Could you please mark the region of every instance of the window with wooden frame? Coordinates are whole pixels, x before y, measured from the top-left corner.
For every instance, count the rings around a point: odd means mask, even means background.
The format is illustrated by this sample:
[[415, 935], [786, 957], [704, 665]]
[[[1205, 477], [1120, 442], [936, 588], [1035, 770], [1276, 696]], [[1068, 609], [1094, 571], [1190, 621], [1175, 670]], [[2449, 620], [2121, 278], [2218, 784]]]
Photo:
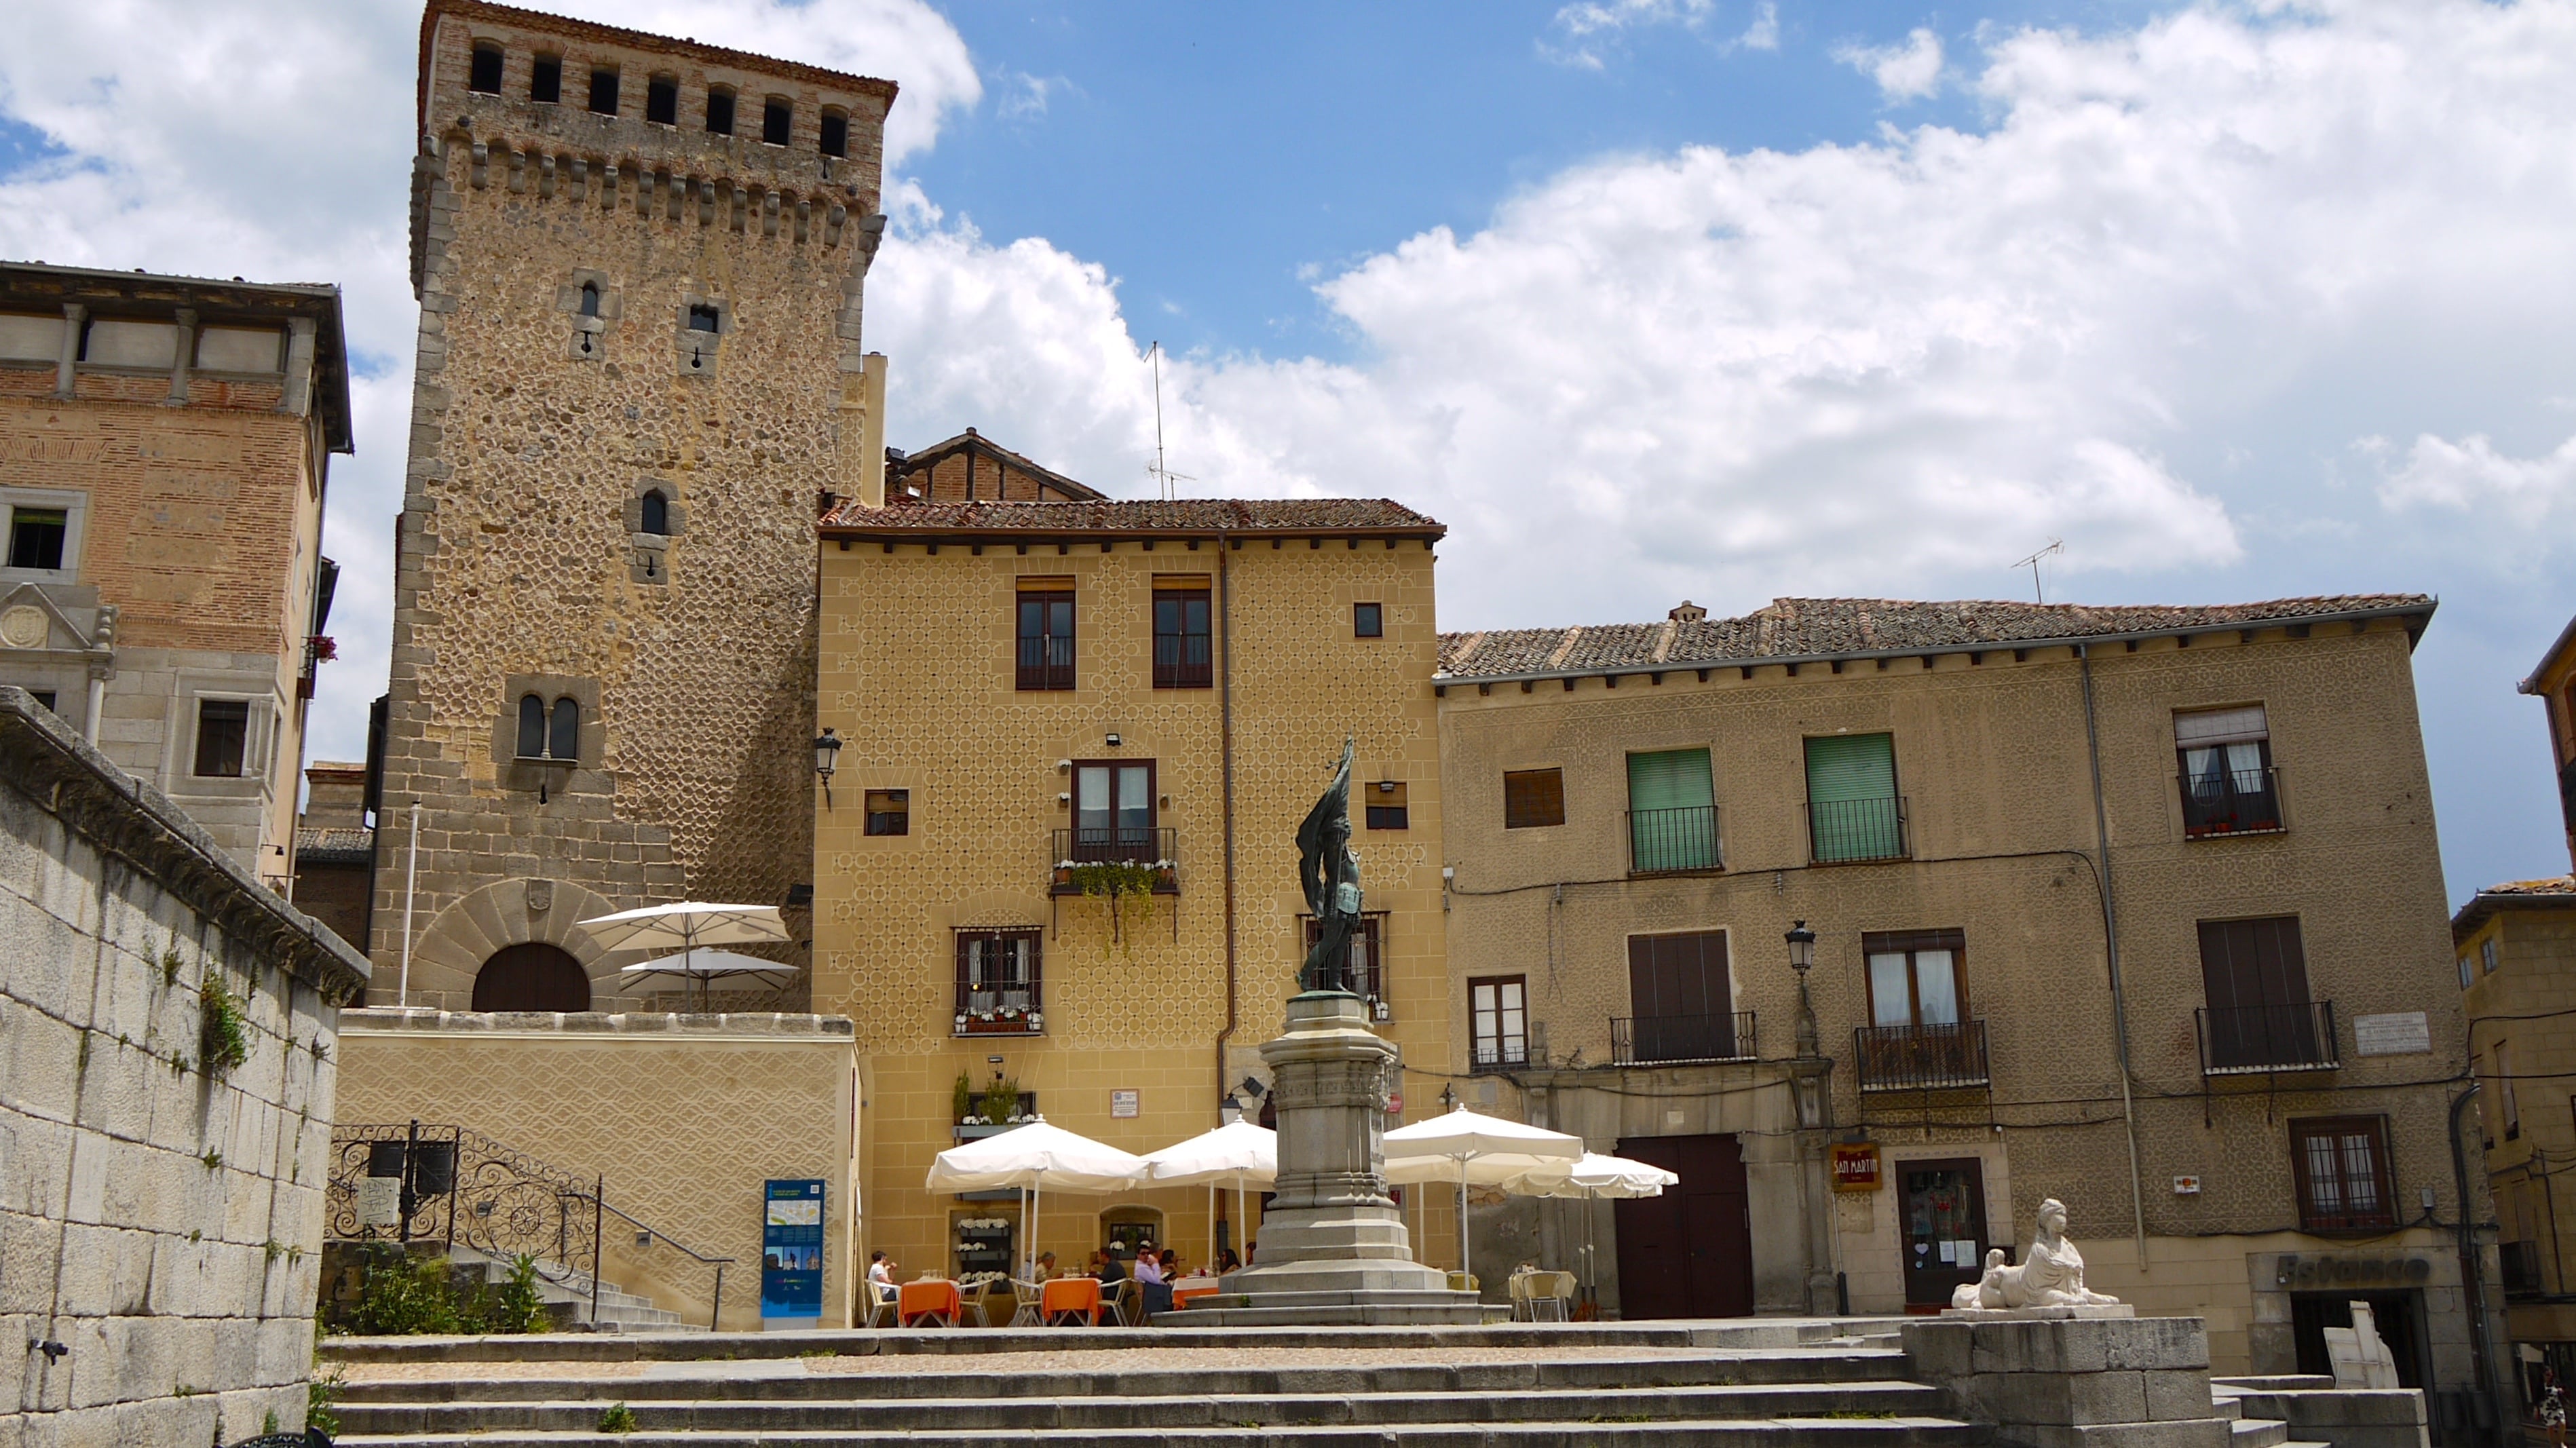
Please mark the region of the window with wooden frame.
[[2197, 922], [2206, 1005], [2203, 1014], [2205, 1069], [2222, 1071], [2332, 1064], [2337, 1059], [2331, 1005], [2314, 1000], [2305, 968], [2299, 918], [2292, 916]]
[[1405, 782], [1389, 780], [1364, 785], [1365, 828], [1371, 830], [1405, 830], [1409, 828], [1408, 788]]
[[1023, 691], [1063, 691], [1075, 688], [1075, 597], [1071, 579], [1021, 579], [1016, 591], [1016, 689]]
[[1956, 928], [1918, 931], [1864, 933], [1863, 942], [1873, 1026], [1955, 1026], [1968, 1017], [1964, 977], [1964, 932]]
[[1471, 1067], [1476, 1070], [1497, 1070], [1527, 1065], [1526, 976], [1472, 978], [1468, 982], [1472, 1043]]
[[864, 834], [868, 836], [906, 836], [909, 832], [909, 791], [902, 789], [870, 789], [863, 792]]
[[1210, 688], [1213, 683], [1210, 589], [1204, 577], [1156, 578], [1153, 591], [1154, 656], [1152, 686], [1157, 689]]
[[1073, 829], [1068, 851], [1060, 857], [1079, 863], [1110, 861], [1149, 864], [1168, 857], [1156, 820], [1155, 760], [1086, 760], [1075, 762], [1073, 770]]
[[1556, 768], [1504, 772], [1504, 785], [1507, 829], [1554, 826], [1566, 823], [1561, 770]]
[[1034, 927], [1002, 929], [962, 929], [955, 931], [955, 1007], [953, 1029], [954, 1035], [1038, 1034], [1043, 1027], [1040, 987], [1042, 929]]
[[2289, 1139], [2302, 1229], [2313, 1232], [2387, 1231], [2397, 1227], [2384, 1116], [2293, 1119], [2289, 1124]]
[[200, 699], [199, 704], [192, 773], [198, 777], [237, 778], [244, 776], [248, 741], [249, 703], [242, 700]]
[[2174, 720], [2186, 838], [2199, 839], [2222, 835], [2278, 832], [2284, 828], [2271, 758], [2266, 711], [2260, 704], [2233, 708], [2176, 712]]
[[1361, 638], [1380, 638], [1384, 636], [1383, 604], [1376, 602], [1360, 602], [1354, 604], [1354, 636]]
[[[1386, 1000], [1383, 957], [1387, 912], [1366, 912], [1360, 918], [1360, 924], [1350, 940], [1350, 971], [1354, 991], [1374, 1003]], [[1314, 916], [1300, 915], [1302, 945], [1299, 959], [1318, 942], [1321, 923]]]

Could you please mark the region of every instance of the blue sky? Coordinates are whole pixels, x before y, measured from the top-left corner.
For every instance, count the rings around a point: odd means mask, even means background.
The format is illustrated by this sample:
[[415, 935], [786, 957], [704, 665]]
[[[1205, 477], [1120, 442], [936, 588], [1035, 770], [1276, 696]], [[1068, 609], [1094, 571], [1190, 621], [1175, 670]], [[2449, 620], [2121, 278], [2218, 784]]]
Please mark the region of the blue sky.
[[[1394, 495], [1448, 522], [1439, 605], [1448, 628], [1652, 620], [1684, 597], [1732, 613], [1787, 595], [2027, 597], [2012, 561], [2059, 537], [2051, 600], [2174, 603], [2401, 590], [2443, 598], [2415, 665], [2450, 890], [2566, 870], [2539, 704], [2512, 692], [2576, 602], [2576, 126], [2576, 0], [2233, 0], [1935, 5], [1663, 0], [1269, 7], [833, 0], [560, 0], [566, 11], [901, 81], [888, 144], [892, 232], [869, 283], [869, 344], [892, 358], [892, 440], [914, 446], [970, 426], [1116, 494], [1142, 491], [1155, 428], [1146, 347], [1163, 341], [1170, 459], [1196, 493]], [[35, 0], [0, 57], [0, 255], [344, 286], [361, 452], [336, 466], [327, 547], [346, 569], [312, 752], [356, 758], [389, 639], [389, 568], [416, 314], [403, 270], [415, 6], [350, 0]]]

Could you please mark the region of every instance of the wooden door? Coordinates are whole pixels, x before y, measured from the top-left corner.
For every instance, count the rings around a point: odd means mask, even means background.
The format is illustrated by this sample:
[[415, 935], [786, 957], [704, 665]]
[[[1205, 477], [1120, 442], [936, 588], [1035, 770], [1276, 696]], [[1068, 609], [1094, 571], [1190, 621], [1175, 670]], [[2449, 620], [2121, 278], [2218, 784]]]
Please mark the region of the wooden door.
[[1622, 1314], [1625, 1320], [1749, 1316], [1754, 1305], [1747, 1180], [1739, 1140], [1732, 1135], [1623, 1139], [1618, 1154], [1675, 1171], [1682, 1180], [1658, 1197], [1618, 1201], [1614, 1208]]
[[1905, 1161], [1894, 1164], [1906, 1300], [1909, 1307], [1948, 1306], [1955, 1287], [1980, 1281], [1987, 1243], [1981, 1162], [1975, 1158]]

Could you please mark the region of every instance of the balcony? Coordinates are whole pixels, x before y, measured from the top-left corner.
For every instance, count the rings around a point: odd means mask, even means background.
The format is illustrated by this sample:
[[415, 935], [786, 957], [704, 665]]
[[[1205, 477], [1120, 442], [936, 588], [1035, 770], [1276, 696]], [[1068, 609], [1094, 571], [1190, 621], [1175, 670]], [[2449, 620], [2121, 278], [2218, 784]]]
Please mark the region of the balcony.
[[1176, 830], [1168, 827], [1120, 827], [1102, 826], [1052, 830], [1049, 855], [1052, 871], [1051, 895], [1090, 895], [1120, 883], [1111, 877], [1121, 875], [1150, 876], [1150, 893], [1166, 895], [1178, 894]]
[[1012, 989], [994, 990], [960, 990], [951, 1034], [955, 1037], [1032, 1036], [1043, 1035], [1043, 1015], [1037, 1003], [1035, 989]]
[[1906, 858], [1910, 853], [1905, 799], [1898, 796], [1842, 801], [1812, 801], [1806, 804], [1812, 863], [1855, 863]]
[[2286, 1070], [2327, 1070], [2340, 1068], [2332, 1002], [2325, 1001], [2221, 1008], [2202, 1007], [2196, 1011], [2203, 1076], [2265, 1073]]
[[1990, 1085], [1985, 1024], [1981, 1019], [1957, 1023], [1860, 1027], [1854, 1031], [1855, 1060], [1861, 1091], [1981, 1088]]
[[2285, 831], [2274, 769], [2268, 766], [2246, 770], [2224, 770], [2198, 775], [2184, 774], [2178, 779], [2187, 839], [2199, 839], [2239, 835], [2279, 833]]
[[1722, 1014], [1620, 1018], [1611, 1019], [1613, 1064], [1626, 1065], [1741, 1061], [1755, 1059], [1755, 1013], [1748, 1011]]
[[1212, 642], [1207, 634], [1196, 634], [1158, 634], [1155, 639], [1153, 687], [1160, 689], [1213, 687]]
[[1639, 875], [1714, 870], [1722, 868], [1717, 811], [1714, 805], [1628, 811], [1628, 825], [1631, 854], [1630, 873]]

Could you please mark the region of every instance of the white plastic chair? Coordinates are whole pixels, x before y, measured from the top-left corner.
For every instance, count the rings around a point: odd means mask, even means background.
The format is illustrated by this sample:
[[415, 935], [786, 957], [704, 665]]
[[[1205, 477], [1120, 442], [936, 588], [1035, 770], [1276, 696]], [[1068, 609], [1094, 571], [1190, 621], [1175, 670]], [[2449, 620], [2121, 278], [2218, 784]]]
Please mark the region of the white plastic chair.
[[864, 1284], [869, 1292], [869, 1305], [862, 1326], [868, 1328], [880, 1327], [896, 1313], [900, 1291], [893, 1285], [870, 1281]]
[[1043, 1325], [1041, 1312], [1043, 1293], [1042, 1284], [1015, 1280], [1011, 1282], [1016, 1304], [1016, 1312], [1009, 1326], [1016, 1327]]

